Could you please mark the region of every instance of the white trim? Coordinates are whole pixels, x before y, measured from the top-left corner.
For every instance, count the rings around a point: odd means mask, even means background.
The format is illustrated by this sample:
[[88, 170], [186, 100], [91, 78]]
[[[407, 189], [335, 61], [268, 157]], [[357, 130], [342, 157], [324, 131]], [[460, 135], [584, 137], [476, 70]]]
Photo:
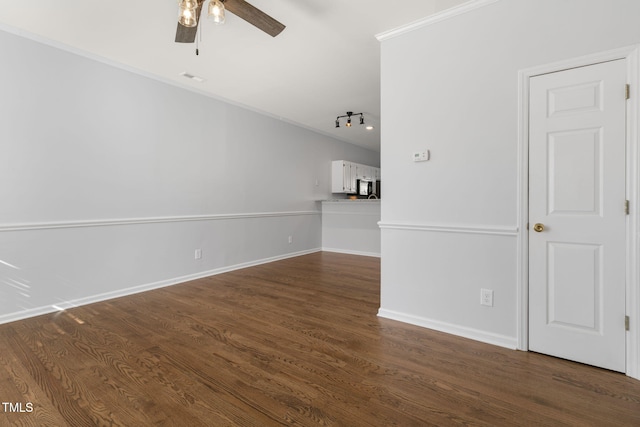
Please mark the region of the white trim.
[[380, 258], [381, 254], [379, 253], [369, 252], [350, 250], [334, 248], [330, 248], [324, 247], [323, 246], [322, 251], [326, 252], [339, 253], [344, 254], [355, 255]]
[[518, 126], [519, 131], [518, 136], [519, 141], [517, 149], [519, 162], [517, 166], [518, 179], [517, 192], [517, 198], [520, 202], [517, 208], [517, 221], [520, 231], [518, 237], [516, 266], [518, 285], [516, 289], [516, 295], [517, 299], [516, 306], [517, 313], [516, 322], [518, 349], [524, 351], [528, 351], [528, 319], [529, 315], [528, 308], [528, 231], [527, 227], [528, 221], [528, 178], [529, 172], [528, 145], [529, 123], [528, 119], [529, 113], [529, 78], [533, 76], [522, 71], [517, 74], [519, 87], [518, 96], [519, 105]]
[[637, 46], [633, 45], [602, 52], [599, 52], [565, 60], [555, 62], [525, 69], [518, 72], [528, 79], [535, 76], [555, 72], [586, 66], [602, 62], [612, 61], [619, 59], [627, 59], [635, 50]]
[[321, 251], [321, 248], [316, 248], [262, 259], [219, 268], [152, 283], [135, 286], [128, 288], [77, 299], [69, 301], [53, 302], [49, 305], [26, 310], [17, 313], [13, 313], [0, 316], [0, 324], [12, 322], [36, 316], [103, 301], [126, 296], [183, 283], [194, 280], [268, 263], [309, 254]]
[[474, 234], [511, 236], [518, 236], [518, 227], [504, 227], [492, 226], [470, 225], [462, 225], [464, 226], [445, 224], [427, 224], [405, 223], [400, 223], [382, 222], [377, 223], [381, 229], [419, 231], [451, 233]]
[[200, 221], [229, 220], [255, 218], [284, 217], [291, 216], [321, 215], [321, 211], [290, 211], [288, 212], [270, 212], [204, 215], [155, 217], [127, 218], [121, 219], [84, 220], [74, 221], [33, 223], [13, 224], [0, 224], [0, 232], [50, 229], [71, 228], [116, 226], [144, 224]]
[[408, 314], [384, 309], [379, 309], [378, 316], [384, 318], [395, 320], [414, 325], [446, 333], [455, 335], [474, 340], [511, 349], [516, 349], [517, 345], [516, 338], [499, 334], [490, 333], [480, 330], [461, 326]]
[[378, 34], [375, 36], [378, 41], [384, 41], [409, 32], [446, 20], [450, 19], [454, 17], [491, 4], [496, 2], [499, 0], [471, 0], [459, 5], [434, 14], [416, 21], [410, 23]]
[[631, 87], [631, 97], [627, 103], [627, 198], [630, 202], [630, 213], [627, 226], [627, 267], [626, 312], [630, 319], [630, 329], [627, 333], [627, 366], [626, 375], [640, 380], [640, 264], [638, 260], [640, 255], [640, 159], [640, 136], [638, 131], [640, 126], [638, 119], [640, 112], [640, 55], [640, 46], [634, 46], [633, 50], [627, 55], [628, 81]]
[[518, 294], [517, 333], [518, 349], [528, 350], [528, 236], [526, 225], [528, 221], [528, 190], [529, 180], [528, 159], [529, 81], [533, 76], [614, 60], [623, 59], [627, 61], [628, 73], [628, 82], [631, 86], [633, 94], [627, 105], [627, 196], [631, 204], [631, 213], [628, 217], [627, 265], [626, 310], [630, 318], [630, 330], [627, 334], [626, 375], [640, 379], [640, 263], [638, 259], [640, 252], [640, 237], [639, 233], [640, 215], [640, 143], [638, 115], [640, 111], [640, 67], [639, 63], [640, 45], [634, 45], [588, 55], [531, 68], [520, 71], [518, 77], [519, 91], [518, 142], [519, 160], [518, 171], [519, 179], [518, 192], [519, 204], [517, 221], [519, 225], [518, 242]]
[[372, 213], [368, 212], [341, 211], [328, 211], [324, 209], [323, 209], [322, 213], [323, 217], [324, 215], [337, 216], [353, 216], [364, 217], [369, 216], [373, 217], [380, 218], [380, 211]]

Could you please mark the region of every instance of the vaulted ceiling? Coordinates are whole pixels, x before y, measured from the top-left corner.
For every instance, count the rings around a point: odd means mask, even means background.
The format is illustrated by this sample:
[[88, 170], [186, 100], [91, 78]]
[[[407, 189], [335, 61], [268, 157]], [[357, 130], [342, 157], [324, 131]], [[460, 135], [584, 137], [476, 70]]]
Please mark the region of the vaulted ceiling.
[[[466, 2], [466, 0], [405, 0], [396, 3], [378, 0], [248, 0], [251, 4], [285, 24], [287, 28], [275, 39], [228, 12], [225, 25], [218, 26], [202, 18], [198, 42], [199, 56], [195, 45], [174, 43], [178, 9], [177, 0], [30, 0], [0, 2], [0, 29], [20, 34], [114, 64], [236, 104], [249, 108], [345, 141], [376, 150], [380, 148], [380, 47], [375, 35], [409, 23]], [[361, 126], [335, 128], [335, 117], [348, 111], [363, 112], [367, 123], [375, 127], [369, 132]], [[203, 78], [202, 83], [180, 75], [184, 72]]]

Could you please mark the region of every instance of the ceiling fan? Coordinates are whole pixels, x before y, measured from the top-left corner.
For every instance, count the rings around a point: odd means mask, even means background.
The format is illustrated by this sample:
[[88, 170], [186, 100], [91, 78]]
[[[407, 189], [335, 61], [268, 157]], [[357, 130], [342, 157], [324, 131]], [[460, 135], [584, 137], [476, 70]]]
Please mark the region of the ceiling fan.
[[[238, 16], [261, 30], [274, 37], [284, 30], [285, 26], [270, 16], [243, 0], [209, 0], [209, 16], [214, 18], [214, 22], [224, 23], [224, 11], [226, 10]], [[179, 0], [181, 13], [176, 32], [175, 42], [182, 43], [194, 43], [202, 9], [205, 0]]]

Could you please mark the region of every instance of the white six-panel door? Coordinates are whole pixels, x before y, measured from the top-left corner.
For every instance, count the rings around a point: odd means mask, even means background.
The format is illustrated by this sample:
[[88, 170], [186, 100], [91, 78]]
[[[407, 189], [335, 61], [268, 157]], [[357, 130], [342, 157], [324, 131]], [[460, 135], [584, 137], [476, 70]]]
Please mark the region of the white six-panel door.
[[532, 77], [530, 81], [529, 196], [529, 346], [530, 350], [618, 371], [625, 372], [625, 284], [626, 230], [625, 203], [626, 65], [623, 59]]

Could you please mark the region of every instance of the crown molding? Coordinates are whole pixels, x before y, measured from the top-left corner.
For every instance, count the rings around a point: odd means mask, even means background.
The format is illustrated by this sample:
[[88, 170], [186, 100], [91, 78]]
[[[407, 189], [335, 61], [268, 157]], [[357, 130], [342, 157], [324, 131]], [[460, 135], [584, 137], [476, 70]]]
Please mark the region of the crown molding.
[[413, 22], [378, 34], [375, 37], [381, 42], [395, 37], [451, 18], [494, 3], [500, 0], [471, 0], [458, 6], [453, 7]]

